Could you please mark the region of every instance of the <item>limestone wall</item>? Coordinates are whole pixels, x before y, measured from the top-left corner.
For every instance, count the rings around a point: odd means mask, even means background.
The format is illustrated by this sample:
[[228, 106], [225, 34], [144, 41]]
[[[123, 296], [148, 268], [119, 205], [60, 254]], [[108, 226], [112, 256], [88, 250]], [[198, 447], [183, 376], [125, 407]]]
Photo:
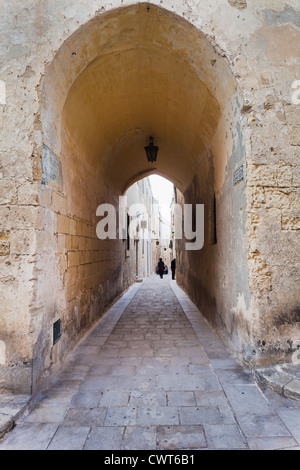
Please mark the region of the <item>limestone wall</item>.
[[[195, 194], [195, 186], [185, 193], [185, 202], [198, 199], [206, 201], [206, 245], [203, 252], [196, 257], [183, 252], [184, 257], [182, 282], [186, 289], [198, 302], [206, 316], [230, 338], [238, 355], [251, 365], [290, 360], [300, 334], [299, 317], [299, 184], [299, 143], [297, 138], [299, 127], [299, 106], [294, 89], [299, 72], [299, 65], [295, 48], [299, 40], [299, 8], [294, 2], [283, 6], [275, 2], [229, 2], [240, 10], [238, 17], [244, 17], [246, 32], [230, 61], [244, 98], [239, 107], [238, 100], [232, 106], [232, 116], [224, 114], [211, 146], [211, 153], [214, 163], [214, 188], [217, 200], [217, 244], [209, 246], [212, 240], [209, 227], [212, 223], [212, 188], [204, 185], [204, 193]], [[234, 187], [233, 180], [234, 170], [243, 162], [246, 179]], [[242, 34], [236, 30], [231, 29], [233, 36]]]
[[[206, 164], [201, 166], [196, 174], [193, 182], [183, 195], [177, 190], [177, 200], [179, 204], [204, 204], [204, 244], [201, 250], [186, 250], [187, 237], [176, 242], [177, 272], [176, 279], [189, 294], [209, 321], [230, 340], [236, 353], [245, 360], [251, 360], [253, 355], [251, 347], [255, 342], [251, 333], [255, 320], [248, 278], [249, 274], [248, 261], [246, 220], [247, 220], [245, 132], [242, 118], [240, 97], [235, 94], [225, 110], [205, 158]], [[235, 183], [235, 173], [240, 170], [243, 174], [241, 181]], [[197, 226], [201, 225], [198, 219]]]

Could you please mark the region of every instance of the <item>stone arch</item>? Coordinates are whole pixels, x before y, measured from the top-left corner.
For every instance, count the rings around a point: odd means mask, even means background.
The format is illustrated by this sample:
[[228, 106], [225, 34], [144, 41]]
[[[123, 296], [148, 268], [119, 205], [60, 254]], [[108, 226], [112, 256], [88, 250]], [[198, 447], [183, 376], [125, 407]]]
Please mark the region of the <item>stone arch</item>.
[[[218, 49], [213, 43], [212, 39], [207, 37], [191, 23], [177, 14], [159, 6], [146, 3], [134, 4], [130, 6], [111, 10], [96, 16], [69, 37], [59, 49], [47, 69], [43, 87], [43, 97], [41, 108], [44, 141], [50, 143], [53, 151], [59, 154], [61, 150], [60, 128], [64, 105], [72, 86], [80, 75], [85, 71], [87, 67], [96, 66], [97, 58], [125, 52], [142, 47], [138, 44], [142, 40], [144, 44], [144, 48], [151, 47], [154, 57], [158, 55], [161, 65], [164, 58], [162, 54], [166, 51], [172, 51], [177, 60], [193, 74], [199, 78], [204, 85], [216, 99], [222, 113], [237, 84], [224, 53], [220, 54]], [[126, 29], [125, 23], [132, 25]]]
[[[261, 364], [291, 359], [299, 338], [299, 169], [298, 80], [299, 8], [293, 0], [284, 5], [277, 0], [266, 6], [264, 2], [210, 1], [175, 3], [170, 0], [152, 0], [156, 5], [126, 0], [126, 7], [118, 0], [98, 2], [62, 1], [53, 9], [48, 3], [34, 0], [30, 9], [24, 4], [7, 4], [3, 11], [2, 36], [3, 69], [1, 78], [6, 84], [6, 99], [2, 101], [1, 219], [2, 225], [1, 258], [4, 275], [0, 281], [4, 295], [0, 330], [3, 343], [0, 368], [1, 384], [18, 391], [34, 390], [41, 377], [57, 363], [133, 279], [124, 270], [123, 248], [116, 243], [100, 243], [95, 237], [96, 218], [91, 208], [104, 199], [116, 202], [118, 191], [149, 172], [148, 164], [137, 157], [151, 131], [160, 149], [156, 171], [172, 179], [183, 193], [177, 199], [187, 202], [204, 202], [206, 209], [206, 246], [198, 253], [182, 253], [182, 271], [177, 278], [206, 316], [230, 339], [237, 354], [250, 364]], [[105, 64], [112, 78], [123, 77], [110, 101], [100, 101], [109, 111], [105, 122], [97, 106], [111, 81], [97, 81], [98, 100], [84, 102], [79, 92], [88, 92], [85, 86], [96, 72], [103, 73]], [[63, 326], [60, 340], [52, 345], [53, 323]], [[126, 103], [124, 91], [125, 77], [131, 80], [131, 99]], [[139, 110], [143, 123], [126, 125]], [[145, 74], [148, 90], [138, 82], [137, 70]], [[84, 107], [81, 122], [77, 104]], [[146, 117], [145, 106], [153, 112]], [[109, 104], [117, 111], [113, 117]], [[201, 117], [208, 117], [209, 127]], [[137, 90], [141, 100], [134, 99]], [[94, 146], [101, 158], [96, 158]]]
[[154, 169], [143, 171], [145, 172], [138, 173], [133, 175], [123, 188], [122, 193], [123, 194], [125, 193], [127, 189], [135, 183], [149, 176], [154, 175], [158, 175], [174, 184], [174, 181], [170, 179], [169, 175], [161, 172], [158, 172], [154, 167]]
[[[66, 267], [61, 268], [61, 257], [56, 255], [57, 264], [52, 274], [58, 279], [59, 305], [56, 298], [50, 308], [62, 313], [64, 334], [56, 355], [62, 358], [64, 353], [134, 279], [124, 259], [122, 240], [97, 240], [95, 234], [97, 205], [106, 202], [117, 205], [119, 195], [134, 182], [155, 171], [173, 181], [179, 191], [181, 202], [205, 204], [205, 245], [201, 253], [185, 253], [184, 244], [178, 247], [179, 259], [178, 280], [198, 304], [204, 314], [234, 340], [236, 349], [241, 349], [249, 340], [247, 323], [241, 311], [240, 323], [234, 323], [229, 313], [241, 291], [247, 309], [250, 305], [247, 272], [247, 257], [245, 239], [245, 215], [241, 218], [240, 213], [246, 206], [244, 181], [233, 191], [232, 174], [245, 160], [243, 129], [240, 122], [242, 103], [241, 92], [228, 64], [202, 32], [186, 20], [163, 8], [145, 2], [110, 11], [91, 20], [72, 35], [61, 47], [50, 65], [44, 82], [42, 112], [45, 190], [53, 189], [52, 208], [57, 216], [57, 222], [52, 228], [66, 258]], [[151, 134], [160, 148], [157, 160], [154, 165], [146, 161], [144, 148]], [[213, 242], [213, 209], [217, 197], [219, 231], [223, 234], [217, 246]], [[234, 287], [229, 293], [221, 276], [232, 263], [240, 270], [231, 270], [229, 283]], [[46, 166], [52, 158], [60, 175], [51, 179]], [[46, 290], [49, 274], [39, 280], [41, 290]], [[63, 200], [63, 210], [59, 205]]]

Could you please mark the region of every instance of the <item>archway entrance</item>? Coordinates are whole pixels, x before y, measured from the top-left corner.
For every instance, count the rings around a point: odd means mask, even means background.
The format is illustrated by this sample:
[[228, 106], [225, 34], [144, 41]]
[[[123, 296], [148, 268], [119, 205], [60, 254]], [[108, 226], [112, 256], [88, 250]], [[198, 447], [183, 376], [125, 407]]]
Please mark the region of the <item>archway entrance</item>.
[[[116, 239], [99, 240], [96, 236], [96, 209], [102, 203], [118, 206], [119, 198], [131, 184], [152, 173], [168, 177], [178, 189], [175, 195], [177, 204], [204, 204], [205, 243], [200, 251], [187, 251], [183, 240], [178, 246], [178, 280], [212, 323], [226, 331], [238, 351], [249, 347], [249, 324], [244, 315], [250, 304], [247, 273], [247, 257], [245, 241], [245, 189], [243, 177], [233, 183], [232, 176], [238, 169], [242, 175], [245, 155], [240, 117], [241, 103], [237, 84], [226, 62], [203, 35], [188, 22], [170, 12], [147, 3], [115, 10], [95, 18], [69, 38], [55, 56], [45, 80], [42, 116], [44, 139], [43, 165], [45, 190], [52, 190], [52, 210], [56, 217], [49, 222], [57, 240], [56, 263], [52, 272], [40, 277], [40, 289], [46, 293], [50, 316], [60, 317], [63, 333], [57, 345], [48, 344], [43, 350], [44, 357], [60, 358], [77, 339], [134, 280], [137, 272], [126, 268], [126, 239], [120, 235]], [[144, 148], [147, 143], [152, 135], [160, 149], [155, 163], [147, 161]], [[241, 297], [243, 302], [237, 316], [231, 314]], [[39, 360], [35, 375], [38, 379], [42, 372], [43, 360]], [[55, 294], [51, 289], [51, 275], [57, 280]], [[40, 262], [45, 263], [48, 255], [43, 254]], [[55, 168], [54, 176], [48, 167]]]
[[[144, 278], [158, 273], [157, 266], [161, 257], [165, 265], [164, 274], [171, 272], [171, 262], [175, 256], [174, 195], [175, 187], [170, 181], [163, 177], [156, 175], [151, 175], [150, 177], [146, 177], [134, 183], [128, 188], [124, 194], [124, 198], [126, 201], [126, 216], [123, 218], [128, 222], [127, 228], [125, 265], [129, 274], [133, 270], [134, 264], [136, 269], [136, 282], [141, 282]], [[108, 218], [104, 218], [101, 222], [102, 226], [105, 224]]]

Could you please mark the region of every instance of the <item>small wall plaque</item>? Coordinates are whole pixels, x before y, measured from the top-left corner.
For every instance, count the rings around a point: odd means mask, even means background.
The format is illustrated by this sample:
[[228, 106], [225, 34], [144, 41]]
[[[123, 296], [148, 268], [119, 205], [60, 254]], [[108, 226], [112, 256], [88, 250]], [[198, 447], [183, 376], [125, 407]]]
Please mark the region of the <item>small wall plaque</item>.
[[233, 185], [236, 185], [240, 182], [244, 180], [244, 164], [243, 164], [237, 168], [234, 172], [233, 177]]
[[54, 186], [60, 188], [62, 187], [62, 171], [61, 164], [55, 153], [48, 148], [45, 144], [43, 144], [42, 155], [42, 167], [43, 171], [42, 184]]

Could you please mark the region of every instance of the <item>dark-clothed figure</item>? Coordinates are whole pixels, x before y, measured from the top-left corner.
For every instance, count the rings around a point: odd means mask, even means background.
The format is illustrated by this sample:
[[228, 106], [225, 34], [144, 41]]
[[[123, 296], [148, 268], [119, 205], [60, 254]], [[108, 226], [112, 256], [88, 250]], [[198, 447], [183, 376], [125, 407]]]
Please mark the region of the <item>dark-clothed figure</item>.
[[175, 279], [176, 262], [176, 261], [175, 257], [171, 262], [172, 280], [173, 279]]
[[162, 258], [160, 258], [158, 264], [158, 272], [161, 278], [163, 278], [164, 271], [165, 267], [164, 262], [163, 263]]

